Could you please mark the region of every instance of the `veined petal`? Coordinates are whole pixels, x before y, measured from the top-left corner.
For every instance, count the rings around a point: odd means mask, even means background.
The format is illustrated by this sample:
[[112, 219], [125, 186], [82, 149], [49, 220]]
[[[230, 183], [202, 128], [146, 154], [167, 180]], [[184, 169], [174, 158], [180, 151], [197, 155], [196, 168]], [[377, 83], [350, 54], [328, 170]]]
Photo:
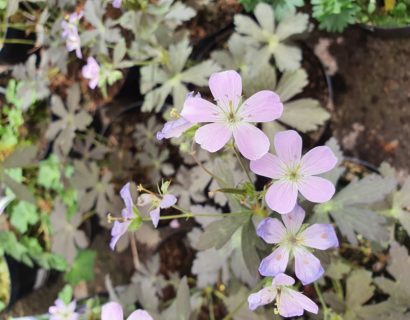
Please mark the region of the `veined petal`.
[[123, 320], [123, 312], [122, 308], [120, 304], [116, 302], [110, 302], [102, 306], [101, 320]]
[[302, 245], [317, 249], [324, 250], [331, 248], [339, 247], [338, 239], [334, 227], [330, 224], [313, 224], [306, 229], [302, 232], [301, 232], [299, 236], [303, 241]]
[[203, 126], [196, 131], [195, 137], [195, 141], [200, 144], [202, 148], [210, 152], [215, 152], [219, 150], [229, 141], [232, 136], [231, 130], [224, 125], [220, 123], [212, 123]]
[[184, 132], [191, 128], [194, 124], [181, 117], [179, 119], [166, 122], [163, 127], [161, 131], [157, 132], [156, 138], [159, 140], [172, 138], [177, 138], [181, 136]]
[[150, 216], [150, 217], [155, 228], [157, 228], [160, 218], [160, 209], [159, 207], [149, 212]]
[[276, 152], [279, 158], [288, 166], [293, 166], [300, 161], [301, 157], [302, 149], [302, 139], [300, 135], [296, 131], [292, 130], [288, 130], [286, 131], [278, 132], [274, 138], [274, 144]]
[[294, 249], [295, 263], [295, 271], [297, 278], [301, 281], [303, 285], [309, 284], [319, 279], [323, 275], [324, 271], [323, 267], [321, 265], [320, 260], [307, 250], [303, 248], [299, 247]]
[[280, 158], [270, 153], [266, 153], [262, 158], [255, 160], [250, 161], [250, 167], [251, 171], [258, 175], [268, 177], [274, 179], [279, 179], [283, 177], [285, 173], [285, 169], [286, 167], [282, 160], [278, 159]]
[[269, 188], [265, 196], [265, 200], [268, 205], [272, 210], [276, 211], [281, 214], [287, 214], [295, 207], [297, 200], [298, 189], [296, 184], [291, 182], [285, 181], [277, 181], [271, 186]]
[[270, 303], [275, 299], [277, 292], [276, 288], [275, 288], [271, 286], [270, 287], [266, 287], [257, 292], [250, 295], [249, 294], [248, 301], [249, 309], [253, 311], [254, 310], [260, 306], [262, 306]]
[[264, 90], [256, 93], [246, 100], [244, 102], [240, 108], [239, 115], [242, 116], [243, 120], [249, 122], [269, 122], [278, 119], [282, 114], [283, 110], [283, 106], [278, 95], [272, 91]]
[[231, 70], [227, 70], [229, 71], [218, 72], [211, 75], [209, 81], [209, 86], [213, 96], [218, 103], [228, 110], [229, 108], [229, 104], [232, 103], [232, 105], [235, 109], [238, 107], [239, 103], [242, 93], [242, 82], [241, 77], [238, 72]]
[[241, 154], [246, 158], [250, 160], [255, 160], [259, 159], [267, 153], [270, 147], [270, 143], [268, 138], [265, 133], [255, 126], [248, 123], [243, 122], [238, 124], [233, 132], [235, 142]]
[[213, 122], [217, 121], [219, 119], [221, 111], [217, 106], [210, 102], [200, 97], [194, 96], [196, 97], [188, 97], [185, 101], [181, 112], [181, 116], [188, 121], [192, 123]]
[[293, 234], [296, 234], [299, 230], [303, 223], [305, 217], [305, 213], [304, 209], [297, 204], [296, 204], [293, 210], [287, 214], [283, 215], [282, 219], [286, 227], [287, 231]]
[[140, 309], [138, 309], [130, 314], [130, 316], [126, 319], [129, 320], [153, 320], [153, 319], [147, 311]]
[[303, 307], [301, 307], [297, 302], [296, 304], [293, 298], [289, 293], [287, 288], [283, 288], [279, 296], [278, 294], [277, 300], [277, 304], [278, 310], [280, 315], [284, 317], [290, 317], [299, 316], [303, 315], [304, 311]]
[[168, 208], [172, 206], [177, 202], [177, 198], [174, 195], [170, 194], [165, 194], [163, 197], [163, 198], [160, 203], [160, 208]]
[[259, 224], [256, 231], [258, 236], [260, 237], [266, 242], [270, 244], [276, 244], [282, 242], [284, 238], [286, 235], [286, 230], [282, 223], [277, 219], [275, 218], [267, 218], [263, 220], [259, 223]]
[[289, 256], [289, 250], [283, 247], [279, 247], [269, 255], [262, 260], [259, 269], [259, 273], [264, 276], [274, 276], [285, 271], [288, 264]]
[[120, 195], [123, 200], [125, 204], [127, 215], [127, 216], [123, 218], [131, 218], [133, 214], [132, 210], [133, 206], [133, 202], [130, 190], [130, 184], [129, 182], [123, 186], [120, 192]]
[[308, 176], [303, 178], [298, 182], [298, 187], [302, 195], [308, 200], [312, 202], [318, 203], [322, 203], [330, 200], [335, 192], [335, 188], [333, 184], [328, 180], [320, 177], [314, 176]]
[[306, 175], [315, 175], [323, 173], [332, 170], [336, 165], [338, 160], [331, 149], [326, 146], [320, 146], [314, 148], [308, 152], [302, 157], [301, 162], [301, 172]]
[[273, 280], [273, 284], [277, 286], [290, 286], [294, 285], [295, 281], [293, 278], [283, 273], [279, 273]]
[[318, 312], [318, 307], [316, 303], [314, 302], [309, 298], [303, 294], [292, 289], [288, 288], [285, 288], [286, 292], [291, 296], [295, 304], [297, 304], [305, 310], [312, 313], [317, 314]]

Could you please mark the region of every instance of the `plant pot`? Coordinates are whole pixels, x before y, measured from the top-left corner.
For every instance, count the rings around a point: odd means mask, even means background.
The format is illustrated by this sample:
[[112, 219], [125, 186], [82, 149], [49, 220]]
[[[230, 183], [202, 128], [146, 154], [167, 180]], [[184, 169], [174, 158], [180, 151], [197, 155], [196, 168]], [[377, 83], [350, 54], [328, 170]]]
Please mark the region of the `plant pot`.
[[401, 38], [410, 37], [410, 26], [398, 27], [382, 27], [363, 24], [358, 24], [358, 26], [372, 35], [384, 38]]

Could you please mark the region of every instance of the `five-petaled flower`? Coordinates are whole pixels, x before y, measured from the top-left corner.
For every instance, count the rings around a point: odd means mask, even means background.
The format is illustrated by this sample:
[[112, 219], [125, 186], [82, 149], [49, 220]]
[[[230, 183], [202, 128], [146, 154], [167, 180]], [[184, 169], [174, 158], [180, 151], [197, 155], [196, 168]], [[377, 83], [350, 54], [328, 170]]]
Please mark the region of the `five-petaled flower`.
[[[124, 319], [123, 310], [120, 304], [116, 302], [110, 302], [102, 306], [101, 320], [122, 320]], [[130, 314], [127, 320], [153, 320], [153, 319], [146, 310], [138, 309]]]
[[122, 0], [112, 0], [112, 6], [115, 8], [121, 8], [122, 4]]
[[173, 206], [177, 202], [177, 198], [171, 194], [163, 194], [161, 199], [155, 195], [146, 193], [139, 196], [138, 199], [137, 205], [143, 207], [150, 205], [150, 211], [149, 213], [153, 224], [156, 229], [160, 219], [160, 210], [168, 208]]
[[50, 316], [50, 320], [78, 320], [79, 318], [79, 314], [75, 312], [76, 306], [76, 301], [73, 301], [68, 304], [66, 304], [60, 299], [55, 300], [55, 305], [51, 306], [50, 306], [48, 311]]
[[100, 67], [97, 61], [92, 57], [88, 57], [87, 59], [87, 63], [82, 69], [82, 73], [83, 77], [89, 80], [89, 88], [94, 89], [97, 87], [100, 77]]
[[213, 96], [216, 100], [216, 104], [207, 101], [200, 97], [191, 97], [187, 98], [184, 104], [181, 116], [191, 123], [208, 123], [197, 130], [195, 136], [195, 140], [204, 149], [210, 152], [215, 152], [221, 149], [233, 136], [236, 146], [244, 157], [251, 160], [255, 160], [260, 158], [268, 152], [270, 144], [269, 140], [265, 134], [252, 123], [272, 121], [279, 118], [283, 111], [283, 106], [278, 95], [271, 91], [266, 90], [258, 92], [241, 103], [242, 95], [242, 81], [240, 75], [235, 71], [230, 70], [212, 74], [209, 80], [209, 86]]
[[302, 225], [305, 215], [305, 211], [297, 204], [293, 211], [286, 215], [282, 215], [283, 225], [277, 218], [266, 218], [257, 226], [257, 233], [266, 243], [279, 245], [269, 256], [262, 259], [259, 269], [260, 274], [264, 276], [273, 276], [285, 272], [288, 262], [291, 257], [295, 257], [295, 273], [297, 277], [305, 285], [313, 282], [320, 278], [324, 272], [320, 262], [306, 247], [322, 250], [338, 247], [338, 240], [333, 226], [329, 224], [314, 224], [303, 230]]
[[294, 285], [295, 281], [293, 278], [282, 273], [281, 273], [273, 277], [272, 284], [262, 289], [256, 293], [251, 294], [248, 298], [249, 309], [253, 311], [258, 307], [271, 303], [276, 299], [277, 308], [280, 315], [284, 317], [302, 316], [305, 310], [317, 314], [318, 312], [318, 306], [310, 299], [301, 293], [294, 290], [288, 287]]
[[125, 208], [123, 209], [121, 214], [123, 221], [115, 221], [112, 229], [111, 234], [112, 238], [110, 244], [111, 249], [114, 250], [116, 244], [121, 237], [127, 232], [128, 228], [131, 223], [134, 216], [133, 210], [134, 204], [131, 196], [130, 187], [130, 183], [126, 183], [123, 187], [120, 192], [120, 194], [125, 204]]
[[66, 47], [68, 52], [75, 51], [77, 56], [80, 60], [82, 58], [80, 37], [78, 33], [78, 28], [77, 28], [79, 20], [83, 17], [83, 12], [79, 13], [75, 12], [70, 14], [67, 20], [63, 20], [61, 24], [62, 29], [63, 29], [62, 33], [62, 37], [66, 40]]
[[335, 192], [335, 187], [331, 182], [321, 177], [315, 176], [333, 169], [337, 163], [337, 159], [330, 148], [326, 146], [315, 147], [302, 157], [302, 140], [300, 136], [296, 131], [288, 130], [276, 134], [274, 140], [274, 144], [277, 155], [268, 153], [261, 158], [250, 163], [251, 170], [256, 174], [278, 180], [268, 188], [265, 198], [268, 205], [271, 209], [283, 214], [290, 212], [295, 206], [297, 202], [298, 190], [308, 200], [312, 202], [321, 203], [325, 202], [331, 199]]

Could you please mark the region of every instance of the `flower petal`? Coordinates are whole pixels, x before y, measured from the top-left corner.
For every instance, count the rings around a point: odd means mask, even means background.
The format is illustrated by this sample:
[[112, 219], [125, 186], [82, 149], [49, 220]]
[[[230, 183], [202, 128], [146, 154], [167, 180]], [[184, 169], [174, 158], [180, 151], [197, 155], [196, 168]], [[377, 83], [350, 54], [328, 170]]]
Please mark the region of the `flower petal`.
[[153, 209], [155, 210], [150, 211], [150, 217], [155, 228], [157, 228], [160, 218], [160, 209], [159, 207], [157, 208]]
[[301, 173], [308, 175], [315, 175], [323, 173], [329, 171], [335, 167], [337, 163], [338, 159], [330, 148], [326, 146], [319, 146], [321, 147], [316, 147], [311, 150], [305, 154], [302, 158], [301, 163]]
[[275, 276], [280, 273], [283, 273], [286, 269], [288, 263], [289, 257], [289, 250], [283, 247], [279, 247], [269, 255], [262, 260], [259, 267], [259, 273], [264, 276]]
[[295, 273], [298, 279], [305, 285], [309, 284], [319, 279], [323, 275], [324, 271], [323, 267], [322, 267], [319, 259], [315, 257], [312, 253], [303, 248], [294, 248], [295, 264]]
[[137, 205], [142, 207], [145, 206], [149, 205], [153, 202], [154, 198], [151, 194], [145, 193], [140, 195], [137, 200]]
[[160, 203], [160, 208], [168, 208], [172, 206], [177, 202], [177, 198], [174, 195], [170, 194], [165, 194], [163, 197], [162, 201]]
[[324, 250], [331, 248], [339, 247], [338, 239], [334, 227], [330, 224], [313, 224], [307, 228], [307, 229], [300, 233], [300, 237], [303, 241], [303, 245], [306, 246], [317, 249]]
[[286, 291], [292, 298], [295, 304], [297, 304], [305, 310], [312, 313], [317, 314], [319, 309], [318, 308], [317, 304], [314, 302], [309, 298], [303, 294], [292, 289], [288, 288], [287, 287]]
[[305, 217], [305, 213], [304, 209], [297, 204], [296, 204], [293, 210], [287, 214], [282, 216], [282, 219], [286, 227], [287, 231], [293, 233], [291, 234], [296, 234], [299, 230], [302, 225], [303, 222]]
[[299, 316], [303, 315], [304, 311], [302, 307], [297, 303], [296, 304], [293, 298], [289, 293], [289, 289], [287, 288], [283, 288], [280, 295], [278, 296], [277, 300], [277, 304], [278, 310], [280, 315], [284, 317], [290, 317]]
[[129, 320], [153, 320], [153, 319], [147, 311], [140, 309], [138, 309], [130, 314], [130, 316], [126, 319]]
[[302, 139], [300, 135], [296, 131], [292, 130], [285, 131], [279, 132], [274, 136], [274, 144], [276, 152], [279, 158], [288, 166], [293, 166], [297, 162], [299, 162], [301, 158], [302, 146]]
[[257, 292], [250, 295], [249, 295], [248, 299], [249, 309], [253, 311], [260, 306], [262, 306], [270, 303], [275, 299], [277, 292], [276, 288], [272, 287], [266, 287]]
[[269, 151], [270, 143], [268, 138], [265, 133], [255, 126], [248, 123], [239, 123], [233, 132], [235, 142], [241, 154], [246, 158], [250, 160], [255, 160], [259, 159], [263, 156]]
[[256, 160], [252, 160], [250, 163], [250, 167], [251, 171], [258, 175], [268, 177], [274, 179], [279, 179], [284, 176], [285, 170], [285, 165], [280, 158], [272, 154], [268, 153], [261, 158]]
[[243, 103], [239, 112], [240, 116], [242, 116], [244, 121], [251, 122], [268, 122], [273, 121], [279, 118], [282, 114], [283, 110], [283, 106], [278, 95], [272, 91], [264, 90], [256, 93], [246, 100]]
[[318, 203], [322, 203], [330, 200], [335, 192], [335, 188], [333, 184], [328, 180], [320, 177], [314, 176], [309, 176], [302, 178], [298, 184], [299, 190], [304, 197], [308, 200], [312, 202]]
[[266, 242], [270, 244], [276, 244], [282, 242], [284, 238], [286, 235], [286, 230], [282, 223], [277, 219], [271, 218], [266, 218], [260, 222], [257, 228], [257, 235], [263, 239]]
[[126, 215], [125, 217], [123, 213], [123, 216], [125, 218], [132, 218], [133, 214], [132, 209], [133, 211], [133, 202], [130, 190], [130, 183], [126, 183], [122, 188], [120, 192], [120, 195], [123, 200], [125, 204], [126, 210], [125, 209]]
[[128, 230], [128, 228], [131, 222], [129, 221], [123, 222], [115, 221], [112, 228], [111, 233], [112, 238], [110, 242], [110, 247], [113, 251], [114, 250], [116, 245], [119, 240]]
[[120, 304], [115, 302], [110, 302], [102, 306], [101, 320], [123, 320], [123, 312], [122, 308]]
[[217, 106], [210, 102], [200, 97], [194, 96], [196, 97], [188, 97], [185, 101], [181, 112], [181, 116], [188, 121], [192, 123], [210, 122], [214, 122], [218, 120], [221, 110]]
[[163, 127], [161, 131], [157, 132], [156, 138], [159, 140], [173, 138], [177, 138], [181, 136], [184, 132], [191, 128], [194, 124], [188, 121], [185, 118], [181, 117], [179, 119], [166, 122]]
[[293, 278], [283, 273], [281, 273], [276, 276], [275, 277], [273, 280], [274, 285], [279, 286], [279, 285], [290, 286], [294, 285], [295, 281]]
[[232, 132], [228, 128], [222, 124], [218, 123], [212, 123], [204, 126], [200, 128], [196, 131], [195, 137], [195, 141], [200, 144], [202, 148], [210, 152], [215, 152], [219, 150], [229, 141], [232, 136]]
[[231, 70], [215, 73], [210, 76], [209, 82], [209, 86], [213, 96], [218, 103], [228, 110], [230, 102], [236, 108], [239, 104], [240, 99], [242, 94], [242, 82], [241, 77], [238, 72]]
[[277, 181], [271, 186], [269, 188], [265, 196], [265, 200], [268, 205], [272, 210], [276, 211], [281, 214], [286, 214], [290, 212], [295, 207], [297, 200], [297, 196], [298, 192], [297, 185], [291, 182], [283, 181]]

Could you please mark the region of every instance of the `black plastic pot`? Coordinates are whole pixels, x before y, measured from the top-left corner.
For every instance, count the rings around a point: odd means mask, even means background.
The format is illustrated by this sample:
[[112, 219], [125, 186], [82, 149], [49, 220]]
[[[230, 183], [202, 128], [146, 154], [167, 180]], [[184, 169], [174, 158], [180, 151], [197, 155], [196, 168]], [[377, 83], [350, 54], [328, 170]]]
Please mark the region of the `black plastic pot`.
[[384, 38], [401, 38], [410, 37], [410, 26], [400, 27], [381, 27], [363, 24], [359, 24], [358, 26], [372, 35]]
[[[0, 64], [15, 64], [20, 63], [26, 61], [29, 55], [29, 51], [35, 46], [31, 44], [8, 43], [6, 42], [0, 50]], [[32, 33], [27, 35], [25, 30], [16, 29], [14, 28], [8, 28], [5, 36], [5, 40], [14, 40], [12, 39], [27, 41], [35, 41], [35, 34]]]

